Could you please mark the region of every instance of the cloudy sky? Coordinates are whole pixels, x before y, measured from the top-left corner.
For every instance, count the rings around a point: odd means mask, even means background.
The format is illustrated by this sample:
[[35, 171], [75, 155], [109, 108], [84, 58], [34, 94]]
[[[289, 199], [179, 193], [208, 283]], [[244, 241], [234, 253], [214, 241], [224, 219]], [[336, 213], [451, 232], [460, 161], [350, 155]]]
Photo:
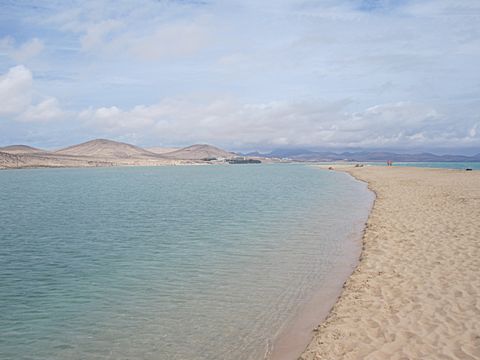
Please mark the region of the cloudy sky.
[[437, 0], [427, 1], [389, 0], [240, 0], [225, 0], [59, 1], [0, 0], [0, 146], [21, 142], [50, 149], [99, 137], [129, 142], [145, 146], [163, 146], [209, 143], [235, 150], [262, 150], [291, 147], [343, 150], [354, 149], [428, 150], [437, 152], [480, 153], [480, 2], [476, 0]]

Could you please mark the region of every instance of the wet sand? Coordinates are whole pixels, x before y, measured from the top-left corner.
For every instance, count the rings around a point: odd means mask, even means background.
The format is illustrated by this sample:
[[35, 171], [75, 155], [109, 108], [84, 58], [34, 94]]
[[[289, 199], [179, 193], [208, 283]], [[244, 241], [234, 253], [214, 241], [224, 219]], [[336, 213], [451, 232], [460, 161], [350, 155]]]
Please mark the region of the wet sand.
[[347, 171], [358, 179], [368, 182], [370, 188], [378, 195], [366, 228], [362, 254], [358, 267], [346, 283], [342, 294], [327, 318], [314, 333], [314, 338], [299, 359], [306, 360], [327, 359], [480, 359], [480, 171], [469, 172], [457, 170], [365, 166], [361, 168], [346, 166], [335, 166], [335, 170]]

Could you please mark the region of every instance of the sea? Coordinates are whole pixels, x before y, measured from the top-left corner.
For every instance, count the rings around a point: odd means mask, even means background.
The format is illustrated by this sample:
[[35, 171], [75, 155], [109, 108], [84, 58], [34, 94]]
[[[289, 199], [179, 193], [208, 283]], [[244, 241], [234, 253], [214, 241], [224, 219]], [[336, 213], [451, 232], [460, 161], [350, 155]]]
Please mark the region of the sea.
[[248, 165], [137, 167], [0, 170], [0, 359], [26, 360], [95, 359], [201, 359], [263, 360], [274, 346], [279, 334], [284, 333], [313, 298], [320, 303], [332, 303], [331, 284], [339, 289], [356, 264], [361, 248], [361, 237], [374, 197], [365, 184], [346, 174], [326, 171], [304, 164], [254, 164]]

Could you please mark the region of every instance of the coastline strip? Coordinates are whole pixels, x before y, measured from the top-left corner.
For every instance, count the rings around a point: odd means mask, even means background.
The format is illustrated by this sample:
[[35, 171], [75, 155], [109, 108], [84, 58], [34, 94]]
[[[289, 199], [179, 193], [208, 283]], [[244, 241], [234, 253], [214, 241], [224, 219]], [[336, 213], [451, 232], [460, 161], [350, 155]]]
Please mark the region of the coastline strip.
[[367, 182], [377, 196], [363, 239], [363, 250], [358, 267], [345, 284], [343, 293], [331, 311], [326, 321], [319, 326], [312, 341], [300, 358], [304, 360], [339, 359], [480, 359], [480, 172], [468, 172], [455, 170], [369, 166], [360, 168], [345, 166], [335, 166], [335, 170], [346, 171], [358, 179]]
[[[364, 212], [352, 226], [351, 230], [347, 238], [350, 243], [350, 250], [341, 261], [331, 268], [331, 275], [324, 280], [320, 289], [316, 290], [308, 300], [295, 312], [290, 320], [280, 330], [271, 344], [270, 342], [264, 357], [265, 360], [289, 360], [298, 359], [299, 354], [303, 351], [313, 338], [312, 330], [317, 326], [319, 322], [324, 321], [342, 293], [342, 287], [345, 282], [351, 275], [358, 265], [359, 260], [361, 253], [364, 233], [367, 219], [372, 210], [375, 199], [375, 194], [368, 188], [368, 183], [359, 180], [345, 172], [336, 175], [349, 177], [351, 181], [360, 182], [364, 187], [363, 191], [368, 192], [368, 206], [365, 207]], [[314, 165], [311, 167], [318, 167]]]

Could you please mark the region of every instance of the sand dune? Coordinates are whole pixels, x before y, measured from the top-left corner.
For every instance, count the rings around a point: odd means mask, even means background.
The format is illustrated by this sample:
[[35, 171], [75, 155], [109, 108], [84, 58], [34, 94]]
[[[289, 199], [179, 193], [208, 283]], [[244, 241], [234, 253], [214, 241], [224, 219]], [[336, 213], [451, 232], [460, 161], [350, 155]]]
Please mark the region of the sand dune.
[[86, 156], [90, 157], [111, 158], [115, 159], [136, 158], [145, 158], [158, 157], [158, 154], [153, 153], [139, 147], [130, 144], [104, 139], [96, 139], [81, 144], [75, 145], [56, 151], [55, 154], [60, 155]]
[[191, 146], [168, 153], [164, 154], [164, 156], [169, 158], [176, 159], [180, 159], [199, 160], [207, 158], [232, 158], [236, 156], [235, 154], [218, 148], [210, 145], [202, 144], [197, 144]]
[[365, 167], [347, 169], [356, 177], [367, 182], [377, 194], [377, 199], [369, 220], [364, 239], [364, 249], [358, 268], [346, 283], [342, 295], [325, 322], [320, 326], [313, 340], [300, 359], [480, 359], [480, 172], [392, 167]]

